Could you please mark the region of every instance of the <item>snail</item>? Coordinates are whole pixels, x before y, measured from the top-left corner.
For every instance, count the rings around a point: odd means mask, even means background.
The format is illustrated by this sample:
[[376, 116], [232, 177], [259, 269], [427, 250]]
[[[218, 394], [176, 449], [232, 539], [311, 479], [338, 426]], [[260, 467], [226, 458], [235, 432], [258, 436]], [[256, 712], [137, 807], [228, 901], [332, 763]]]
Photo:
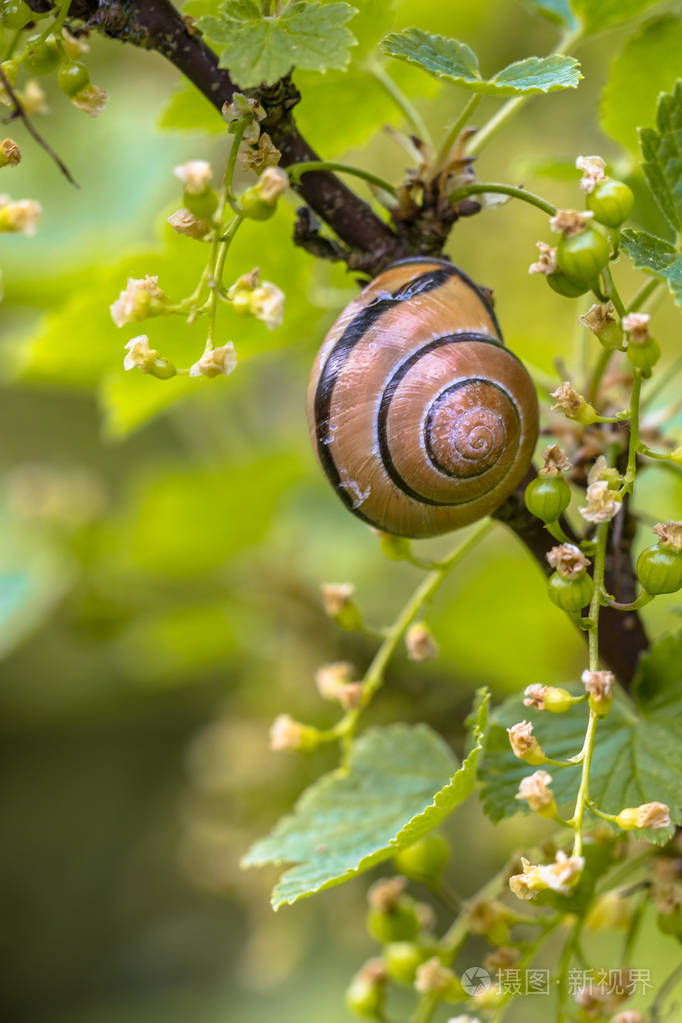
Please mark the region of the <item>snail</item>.
[[419, 257], [394, 263], [382, 272], [345, 308], [327, 334], [313, 367], [308, 390], [308, 416], [311, 438], [323, 470], [342, 501], [357, 516], [380, 531], [412, 538], [434, 536], [464, 526], [495, 511], [523, 478], [530, 465], [538, 433], [538, 403], [532, 380], [519, 359], [505, 347], [489, 296], [461, 270], [443, 259]]

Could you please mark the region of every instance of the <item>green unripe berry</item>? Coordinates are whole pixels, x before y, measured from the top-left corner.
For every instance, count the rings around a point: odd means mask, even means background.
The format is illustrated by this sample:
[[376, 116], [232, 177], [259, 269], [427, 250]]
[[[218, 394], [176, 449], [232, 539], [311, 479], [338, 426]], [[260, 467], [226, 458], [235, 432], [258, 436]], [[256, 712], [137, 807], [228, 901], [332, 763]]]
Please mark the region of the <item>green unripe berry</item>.
[[161, 357], [157, 357], [145, 372], [159, 379], [169, 379], [177, 374], [177, 368], [168, 360]]
[[450, 857], [450, 851], [449, 842], [441, 835], [434, 832], [423, 837], [413, 844], [402, 849], [393, 857], [394, 866], [399, 873], [415, 880], [430, 882], [434, 882], [438, 880]]
[[659, 542], [641, 552], [637, 562], [637, 576], [644, 589], [651, 595], [656, 595], [675, 592], [682, 587], [682, 551], [675, 551]]
[[265, 202], [261, 197], [255, 185], [245, 190], [239, 200], [243, 215], [247, 218], [259, 221], [263, 221], [272, 217], [275, 211], [276, 205], [272, 203]]
[[595, 220], [607, 227], [614, 229], [620, 227], [630, 214], [634, 205], [634, 196], [632, 191], [625, 183], [609, 178], [597, 182], [592, 192], [587, 195], [586, 202], [587, 208], [593, 212]]
[[659, 913], [657, 919], [658, 926], [662, 933], [676, 937], [682, 941], [682, 906], [678, 906], [669, 913]]
[[597, 230], [589, 226], [576, 233], [569, 235], [563, 234], [557, 246], [557, 262], [559, 270], [577, 285], [591, 286], [608, 263], [610, 254], [608, 240]]
[[546, 276], [546, 280], [552, 289], [559, 294], [566, 297], [577, 297], [586, 293], [590, 289], [587, 286], [574, 282], [563, 273], [558, 270]]
[[393, 908], [384, 911], [373, 909], [369, 911], [367, 918], [367, 928], [372, 937], [381, 943], [411, 941], [417, 937], [420, 929], [419, 921], [412, 900], [403, 897]]
[[37, 45], [35, 49], [31, 49], [31, 42], [36, 43], [39, 37], [34, 37], [29, 42], [29, 49], [25, 61], [27, 66], [32, 73], [40, 75], [49, 73], [56, 69], [59, 63], [60, 57], [60, 52], [55, 39], [50, 36], [43, 42]]
[[217, 191], [213, 187], [209, 187], [202, 193], [198, 195], [185, 192], [183, 196], [183, 205], [187, 209], [196, 217], [209, 220], [217, 208], [219, 199]]
[[632, 366], [639, 370], [643, 377], [647, 378], [651, 376], [652, 369], [660, 357], [661, 352], [658, 344], [653, 338], [649, 337], [642, 342], [637, 343], [630, 340], [627, 347], [627, 357]]
[[560, 476], [539, 475], [536, 479], [532, 480], [525, 489], [524, 500], [526, 507], [531, 513], [545, 523], [555, 522], [563, 513], [569, 505], [571, 497], [570, 487], [564, 478]]
[[391, 942], [384, 947], [383, 957], [387, 973], [391, 978], [399, 983], [409, 985], [413, 984], [418, 967], [431, 955], [431, 951], [414, 942]]
[[21, 29], [33, 19], [33, 13], [26, 3], [21, 0], [7, 0], [0, 8], [0, 21], [8, 27], [14, 29]]
[[345, 998], [348, 1008], [356, 1014], [365, 1017], [377, 1019], [381, 1018], [385, 996], [384, 984], [364, 976], [360, 972], [351, 982], [347, 989]]
[[565, 579], [556, 571], [548, 580], [548, 590], [550, 598], [557, 606], [570, 613], [577, 614], [591, 602], [594, 586], [592, 578], [586, 573], [574, 579]]
[[74, 61], [66, 61], [60, 65], [57, 75], [57, 82], [60, 89], [68, 96], [73, 97], [79, 92], [89, 83], [90, 79], [88, 69], [81, 63]]

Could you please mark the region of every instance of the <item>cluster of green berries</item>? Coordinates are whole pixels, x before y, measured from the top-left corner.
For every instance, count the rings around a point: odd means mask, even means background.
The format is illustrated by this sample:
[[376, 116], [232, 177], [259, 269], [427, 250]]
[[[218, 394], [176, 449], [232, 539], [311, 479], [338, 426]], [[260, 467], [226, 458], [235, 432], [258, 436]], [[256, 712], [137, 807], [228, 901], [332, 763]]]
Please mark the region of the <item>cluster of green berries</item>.
[[[430, 959], [438, 956], [438, 941], [429, 933], [418, 903], [403, 890], [405, 877], [430, 885], [437, 884], [450, 856], [448, 843], [442, 835], [432, 833], [396, 853], [393, 862], [401, 876], [377, 883], [369, 892], [369, 907], [366, 923], [369, 934], [383, 946], [380, 959], [370, 960], [354, 977], [346, 992], [346, 1003], [351, 1011], [366, 1018], [382, 1019], [387, 980], [403, 985], [414, 986], [419, 968]], [[451, 985], [452, 991], [442, 991], [442, 997], [461, 998], [461, 987], [453, 974]]]
[[[70, 99], [79, 94], [90, 82], [89, 72], [84, 64], [69, 57], [59, 39], [52, 34], [43, 39], [40, 33], [26, 37], [26, 53], [21, 62], [32, 75], [45, 75], [57, 71], [57, 85]], [[32, 11], [23, 0], [0, 0], [0, 22], [11, 29], [21, 29], [43, 16]], [[15, 82], [19, 68], [19, 61], [11, 59], [2, 63], [2, 69], [11, 84]]]
[[575, 165], [584, 172], [581, 186], [586, 193], [586, 214], [561, 209], [551, 220], [552, 229], [561, 235], [556, 251], [540, 242], [542, 256], [540, 262], [531, 268], [531, 272], [543, 273], [554, 291], [568, 297], [577, 297], [597, 286], [599, 276], [608, 264], [611, 254], [609, 240], [596, 224], [616, 232], [631, 213], [634, 203], [634, 196], [627, 184], [604, 175], [604, 161], [599, 157], [579, 157]]

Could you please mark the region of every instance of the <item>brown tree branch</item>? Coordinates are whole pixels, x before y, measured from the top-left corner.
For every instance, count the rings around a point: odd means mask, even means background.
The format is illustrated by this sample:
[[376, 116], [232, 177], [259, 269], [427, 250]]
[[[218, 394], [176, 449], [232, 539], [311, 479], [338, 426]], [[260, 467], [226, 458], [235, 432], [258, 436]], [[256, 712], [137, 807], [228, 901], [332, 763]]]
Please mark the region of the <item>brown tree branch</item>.
[[35, 128], [27, 114], [21, 102], [14, 91], [10, 82], [0, 65], [0, 82], [13, 105], [13, 111], [5, 121], [5, 123], [18, 117], [23, 122], [27, 130], [39, 146], [43, 148], [55, 163], [61, 172], [74, 187], [80, 187], [73, 177], [65, 164], [42, 135]]
[[[445, 214], [436, 203], [426, 205], [422, 215], [397, 233], [376, 215], [371, 208], [330, 172], [312, 171], [301, 175], [300, 183], [294, 186], [303, 199], [347, 247], [346, 251], [326, 245], [310, 221], [299, 220], [299, 237], [305, 247], [321, 256], [345, 258], [350, 267], [374, 274], [393, 260], [418, 253], [438, 254], [446, 240], [448, 231], [456, 216], [450, 208]], [[161, 53], [220, 110], [237, 90], [227, 71], [218, 67], [218, 58], [168, 0], [73, 0], [68, 15], [111, 37]], [[634, 677], [638, 657], [649, 645], [640, 617], [608, 607], [602, 610], [600, 622], [600, 643], [603, 659], [627, 688]], [[300, 96], [291, 81], [286, 79], [272, 87], [258, 90], [258, 97], [268, 113], [264, 125], [282, 155], [282, 166], [320, 159], [297, 130], [292, 112]], [[550, 571], [545, 555], [555, 542], [539, 520], [525, 510], [522, 485], [495, 514], [517, 535], [546, 573]], [[606, 587], [623, 601], [633, 599], [635, 586], [629, 550], [629, 526], [608, 553]], [[54, 6], [52, 0], [26, 0], [33, 10], [45, 12]]]

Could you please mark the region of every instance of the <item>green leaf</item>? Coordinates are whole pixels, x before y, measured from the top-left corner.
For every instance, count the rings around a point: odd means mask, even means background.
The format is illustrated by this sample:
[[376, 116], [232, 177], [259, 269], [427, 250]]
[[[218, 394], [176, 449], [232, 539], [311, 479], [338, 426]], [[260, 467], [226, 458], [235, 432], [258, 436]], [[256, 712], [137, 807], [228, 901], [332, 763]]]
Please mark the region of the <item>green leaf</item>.
[[561, 55], [552, 55], [544, 58], [532, 57], [513, 63], [488, 80], [482, 79], [476, 54], [465, 44], [457, 40], [425, 32], [417, 28], [411, 28], [399, 33], [390, 33], [382, 42], [382, 48], [388, 55], [417, 65], [435, 77], [444, 78], [472, 91], [503, 96], [541, 93], [571, 87], [576, 87], [581, 77], [578, 63], [574, 58]]
[[566, 88], [575, 88], [581, 79], [580, 66], [575, 58], [562, 55], [552, 55], [543, 58], [531, 57], [515, 62], [496, 74], [490, 82], [484, 84], [480, 91], [494, 93], [498, 95], [511, 95], [544, 93]]
[[526, 0], [526, 5], [535, 11], [566, 28], [573, 29], [577, 23], [574, 15], [570, 7], [568, 0]]
[[163, 108], [158, 120], [158, 128], [165, 130], [199, 133], [225, 134], [226, 125], [219, 112], [193, 84], [184, 81], [170, 96]]
[[441, 738], [426, 725], [399, 724], [368, 730], [355, 742], [347, 771], [339, 769], [321, 778], [302, 795], [290, 816], [283, 818], [270, 835], [254, 845], [243, 860], [243, 867], [290, 862], [298, 864], [284, 874], [271, 895], [274, 908], [339, 884], [391, 856], [400, 847], [410, 845], [440, 823], [472, 792], [487, 716], [488, 694], [480, 691], [473, 731], [474, 745], [459, 770], [453, 754]]
[[643, 159], [642, 166], [652, 192], [665, 218], [675, 231], [679, 230], [682, 220], [682, 80], [678, 80], [671, 94], [665, 94], [660, 97], [657, 110], [657, 129], [640, 129], [640, 145]]
[[637, 34], [627, 41], [621, 54], [611, 63], [608, 81], [602, 94], [600, 110], [602, 128], [614, 139], [633, 152], [638, 148], [637, 130], [648, 123], [660, 93], [671, 90], [680, 74], [681, 67], [679, 55], [682, 50], [682, 21], [671, 14], [646, 23]]
[[316, 1], [291, 3], [279, 16], [264, 17], [254, 0], [231, 0], [224, 4], [218, 17], [205, 16], [198, 20], [198, 26], [208, 40], [221, 48], [220, 66], [229, 69], [232, 79], [242, 88], [272, 84], [295, 67], [317, 71], [345, 68], [350, 59], [349, 49], [357, 41], [346, 25], [357, 10], [344, 2], [323, 4]]
[[[590, 793], [599, 808], [610, 813], [651, 801], [660, 801], [671, 807], [671, 828], [641, 833], [651, 841], [661, 845], [670, 838], [680, 818], [682, 779], [679, 750], [682, 739], [682, 632], [659, 641], [649, 654], [642, 657], [632, 693], [634, 704], [624, 698], [617, 698], [607, 718], [599, 723], [590, 779]], [[565, 759], [576, 754], [582, 747], [587, 719], [586, 704], [580, 704], [560, 716], [538, 712], [524, 706], [520, 696], [507, 701], [497, 710], [487, 734], [479, 777], [483, 784], [482, 796], [485, 810], [495, 822], [525, 808], [515, 797], [521, 779], [535, 769], [512, 755], [506, 728], [523, 719], [531, 721], [538, 740], [548, 755], [555, 759]], [[574, 804], [580, 777], [580, 767], [549, 768], [557, 804], [570, 807]]]
[[677, 304], [682, 306], [682, 256], [671, 243], [645, 232], [628, 229], [621, 234], [621, 247], [630, 257], [637, 269], [650, 271], [667, 280], [671, 292]]
[[634, 18], [658, 1], [656, 0], [571, 0], [571, 6], [581, 22], [585, 33], [590, 34], [621, 24]]
[[391, 33], [382, 40], [381, 47], [384, 53], [395, 58], [416, 64], [429, 73], [437, 77], [446, 78], [459, 84], [481, 83], [481, 78], [477, 56], [468, 45], [457, 40], [426, 32], [418, 28], [413, 27], [398, 33]]

